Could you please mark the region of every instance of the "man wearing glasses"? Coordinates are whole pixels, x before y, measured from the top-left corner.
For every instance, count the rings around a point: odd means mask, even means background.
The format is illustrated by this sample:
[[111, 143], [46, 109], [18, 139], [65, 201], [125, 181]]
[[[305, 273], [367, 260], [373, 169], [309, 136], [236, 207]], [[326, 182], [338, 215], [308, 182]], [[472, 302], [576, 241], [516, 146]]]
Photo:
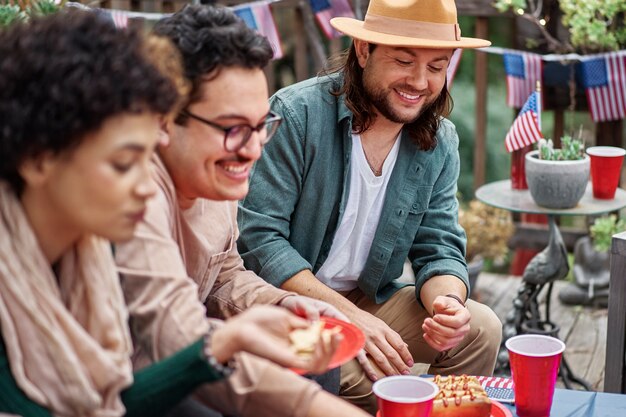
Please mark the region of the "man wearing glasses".
[[[275, 286], [332, 303], [365, 332], [368, 359], [361, 357], [342, 366], [340, 395], [374, 413], [376, 404], [371, 382], [385, 375], [410, 374], [414, 363], [429, 363], [429, 373], [487, 375], [492, 374], [501, 338], [501, 321], [488, 307], [467, 299], [468, 285], [464, 233], [457, 221], [456, 185], [459, 174], [458, 135], [447, 117], [452, 105], [446, 86], [446, 72], [454, 49], [488, 46], [488, 40], [461, 37], [454, 0], [370, 0], [364, 21], [340, 16], [329, 21], [334, 28], [354, 39], [339, 65], [321, 76], [287, 87], [271, 98], [271, 107], [285, 119], [251, 176], [251, 191], [240, 204], [239, 219], [241, 234], [238, 245], [246, 265]], [[413, 284], [399, 279], [408, 258], [416, 279]]]
[[[164, 358], [202, 335], [207, 326], [207, 317], [227, 318], [255, 304], [275, 304], [315, 319], [321, 314], [345, 318], [328, 304], [276, 288], [245, 268], [237, 250], [237, 201], [247, 195], [250, 170], [281, 122], [281, 118], [269, 111], [267, 82], [263, 69], [273, 55], [267, 40], [250, 29], [227, 8], [190, 5], [180, 12], [157, 23], [154, 32], [170, 39], [180, 50], [191, 87], [188, 103], [175, 120], [164, 121], [162, 127], [163, 140], [153, 161], [154, 177], [159, 187], [156, 197], [150, 201], [143, 223], [138, 227], [133, 240], [116, 248], [115, 253], [130, 314], [132, 332], [137, 351], [134, 362], [136, 367]], [[249, 355], [239, 355], [235, 372], [227, 381], [205, 386], [198, 393], [198, 400], [227, 415], [246, 416], [365, 416], [363, 412], [321, 390], [318, 385], [289, 371]]]

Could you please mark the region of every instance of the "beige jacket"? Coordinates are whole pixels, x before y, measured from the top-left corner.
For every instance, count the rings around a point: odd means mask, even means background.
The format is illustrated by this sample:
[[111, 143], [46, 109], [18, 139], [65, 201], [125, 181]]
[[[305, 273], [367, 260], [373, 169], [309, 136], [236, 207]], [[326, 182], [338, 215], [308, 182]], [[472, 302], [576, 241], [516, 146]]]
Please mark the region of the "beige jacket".
[[[174, 185], [162, 162], [154, 157], [155, 178], [159, 186], [157, 194], [149, 203], [144, 222], [138, 227], [132, 241], [116, 246], [115, 254], [131, 319], [131, 329], [137, 352], [134, 359], [136, 369], [170, 355], [195, 341], [207, 331], [207, 316], [222, 318], [228, 317], [255, 304], [276, 304], [290, 294], [267, 283], [255, 274], [245, 270], [236, 245], [238, 234], [236, 219], [237, 203], [197, 199], [191, 208], [182, 211], [178, 204]], [[200, 394], [203, 401], [224, 413], [254, 416], [305, 415], [313, 395], [319, 390], [318, 386], [288, 371], [250, 355], [239, 355], [239, 370], [226, 382], [207, 385]]]

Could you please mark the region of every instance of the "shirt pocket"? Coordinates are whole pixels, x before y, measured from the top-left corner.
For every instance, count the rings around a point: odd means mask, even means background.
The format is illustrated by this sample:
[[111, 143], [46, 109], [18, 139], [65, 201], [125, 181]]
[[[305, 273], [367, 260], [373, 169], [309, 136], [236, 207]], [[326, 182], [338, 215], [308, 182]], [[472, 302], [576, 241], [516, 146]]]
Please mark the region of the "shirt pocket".
[[200, 295], [200, 299], [203, 303], [207, 298], [226, 260], [233, 249], [235, 242], [234, 236], [230, 234], [223, 251], [215, 254], [210, 257], [207, 263], [207, 268], [203, 276], [199, 290]]

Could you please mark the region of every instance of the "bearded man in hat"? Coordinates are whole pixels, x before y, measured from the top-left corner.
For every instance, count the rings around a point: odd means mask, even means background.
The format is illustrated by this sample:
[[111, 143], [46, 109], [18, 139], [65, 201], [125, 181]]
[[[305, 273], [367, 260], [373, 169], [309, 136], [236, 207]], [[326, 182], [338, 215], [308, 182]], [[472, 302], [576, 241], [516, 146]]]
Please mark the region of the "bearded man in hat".
[[[457, 181], [459, 174], [458, 138], [454, 125], [445, 118], [453, 106], [446, 85], [446, 71], [454, 49], [489, 46], [489, 41], [461, 37], [454, 0], [371, 0], [364, 22], [346, 17], [330, 20], [336, 29], [354, 38], [340, 66], [314, 78], [283, 89], [271, 97], [271, 109], [285, 119], [252, 172], [249, 194], [241, 201], [238, 219], [241, 234], [237, 244], [247, 267], [278, 287], [329, 302], [349, 317], [366, 335], [365, 353], [341, 369], [341, 395], [373, 413], [376, 407], [370, 382], [384, 375], [409, 374], [415, 362], [430, 364], [429, 373], [488, 375], [492, 374], [501, 338], [501, 322], [488, 307], [466, 298], [469, 291], [465, 253], [466, 237], [457, 220]], [[398, 281], [407, 257], [417, 278], [414, 284]]]

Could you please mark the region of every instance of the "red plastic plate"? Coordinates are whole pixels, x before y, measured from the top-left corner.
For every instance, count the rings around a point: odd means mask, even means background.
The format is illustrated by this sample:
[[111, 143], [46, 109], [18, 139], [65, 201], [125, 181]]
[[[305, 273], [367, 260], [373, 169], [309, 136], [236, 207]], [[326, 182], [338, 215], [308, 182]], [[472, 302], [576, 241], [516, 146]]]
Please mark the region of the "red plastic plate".
[[491, 417], [512, 417], [512, 414], [510, 410], [500, 403], [499, 402], [492, 399], [491, 401], [492, 405], [491, 412]]
[[[341, 330], [340, 333], [344, 336], [339, 347], [333, 356], [328, 366], [328, 370], [333, 369], [341, 365], [354, 358], [363, 347], [365, 343], [365, 337], [361, 330], [352, 324], [336, 319], [328, 317], [322, 317], [321, 319], [324, 323], [324, 329], [332, 329], [338, 326]], [[301, 369], [291, 368], [295, 373], [302, 375], [306, 373], [306, 371]]]

